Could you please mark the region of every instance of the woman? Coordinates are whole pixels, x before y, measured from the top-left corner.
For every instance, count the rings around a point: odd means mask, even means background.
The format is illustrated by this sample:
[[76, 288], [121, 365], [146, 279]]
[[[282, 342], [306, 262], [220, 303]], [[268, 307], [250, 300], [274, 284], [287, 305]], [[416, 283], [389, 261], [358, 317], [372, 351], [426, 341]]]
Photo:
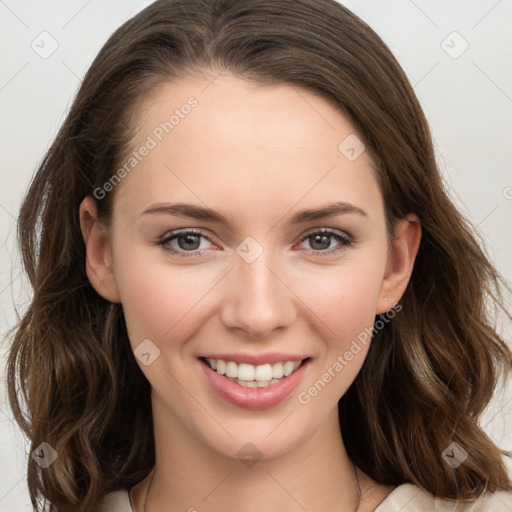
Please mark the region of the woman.
[[[448, 199], [437, 168], [428, 126], [409, 82], [381, 38], [351, 12], [334, 1], [244, 1], [158, 0], [117, 29], [90, 67], [64, 124], [34, 178], [20, 211], [19, 236], [25, 267], [34, 288], [34, 299], [16, 330], [8, 362], [10, 403], [34, 450], [28, 466], [29, 491], [36, 511], [41, 497], [56, 511], [279, 510], [377, 511], [414, 510], [512, 510], [509, 458], [482, 432], [477, 419], [492, 397], [500, 375], [511, 371], [512, 354], [487, 317], [488, 300], [500, 307], [500, 277], [474, 238], [471, 227]], [[23, 417], [21, 395], [25, 397], [29, 418]]]

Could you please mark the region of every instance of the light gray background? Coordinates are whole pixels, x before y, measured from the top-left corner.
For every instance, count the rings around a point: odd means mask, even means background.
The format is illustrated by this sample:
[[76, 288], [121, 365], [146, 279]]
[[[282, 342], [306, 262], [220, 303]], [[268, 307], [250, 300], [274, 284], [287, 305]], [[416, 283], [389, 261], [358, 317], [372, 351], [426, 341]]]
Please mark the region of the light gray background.
[[[432, 128], [440, 167], [451, 189], [455, 202], [477, 226], [485, 240], [489, 254], [507, 280], [512, 281], [512, 82], [512, 0], [347, 0], [342, 2], [363, 18], [382, 36], [404, 68], [419, 97]], [[15, 220], [22, 196], [38, 163], [49, 146], [71, 103], [81, 78], [106, 39], [119, 25], [151, 2], [131, 0], [31, 0], [0, 0], [0, 245], [0, 332], [4, 333], [15, 321], [14, 303], [22, 312], [30, 295], [26, 280], [21, 274], [14, 240]], [[0, 512], [31, 511], [25, 480], [25, 465], [28, 454], [27, 445], [13, 422], [2, 382], [0, 386]], [[509, 385], [496, 399], [482, 420], [483, 427], [499, 445], [508, 450], [512, 449], [512, 389]], [[5, 340], [0, 347], [0, 372], [2, 376], [7, 345]], [[53, 39], [59, 47], [43, 59], [32, 47], [43, 53], [52, 49]], [[510, 340], [510, 325], [505, 325], [506, 338]]]

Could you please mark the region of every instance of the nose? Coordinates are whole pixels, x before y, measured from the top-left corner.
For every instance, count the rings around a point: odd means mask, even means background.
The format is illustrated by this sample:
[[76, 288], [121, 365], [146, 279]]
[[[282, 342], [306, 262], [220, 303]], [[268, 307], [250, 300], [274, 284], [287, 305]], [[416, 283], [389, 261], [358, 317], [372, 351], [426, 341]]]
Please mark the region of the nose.
[[230, 272], [224, 284], [225, 288], [224, 300], [221, 316], [223, 324], [228, 328], [243, 331], [247, 337], [260, 339], [268, 337], [275, 331], [282, 330], [291, 324], [295, 317], [294, 294], [287, 284], [284, 274], [273, 262], [269, 251], [264, 251], [255, 261], [249, 263], [239, 256], [234, 256], [234, 269]]

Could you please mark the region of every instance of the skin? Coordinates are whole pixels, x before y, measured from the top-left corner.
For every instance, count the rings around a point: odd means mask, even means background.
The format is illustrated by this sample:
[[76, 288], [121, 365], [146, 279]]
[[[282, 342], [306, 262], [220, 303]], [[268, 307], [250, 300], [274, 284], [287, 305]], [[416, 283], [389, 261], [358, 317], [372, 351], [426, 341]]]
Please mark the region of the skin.
[[[305, 406], [296, 397], [319, 379], [365, 328], [372, 328], [376, 314], [387, 312], [401, 297], [410, 278], [422, 231], [414, 213], [396, 223], [393, 243], [388, 244], [383, 201], [368, 152], [351, 162], [337, 149], [341, 141], [356, 132], [345, 116], [321, 97], [305, 89], [285, 85], [261, 86], [224, 72], [216, 78], [196, 75], [166, 84], [145, 98], [139, 111], [141, 126], [131, 145], [138, 149], [153, 130], [192, 95], [199, 103], [116, 187], [111, 227], [98, 222], [95, 198], [87, 197], [79, 208], [82, 230], [87, 249], [86, 269], [92, 285], [107, 301], [122, 302], [132, 349], [148, 338], [160, 349], [160, 354], [148, 367], [135, 359], [151, 384], [156, 446], [156, 469], [146, 510], [273, 511], [355, 511], [359, 494], [352, 464], [343, 445], [337, 414], [337, 403], [358, 374], [368, 350], [369, 343]], [[241, 409], [226, 402], [211, 389], [197, 361], [201, 354], [222, 352], [283, 353], [312, 357], [299, 388], [276, 406], [260, 410]], [[209, 207], [226, 215], [232, 226], [166, 214], [141, 215], [152, 203], [185, 203]], [[191, 249], [197, 256], [182, 257], [155, 243], [174, 229], [198, 229], [206, 236]], [[315, 209], [335, 201], [346, 201], [367, 213], [349, 213], [289, 226], [291, 215], [304, 209]], [[363, 498], [358, 511], [372, 511], [394, 488], [380, 485], [357, 469]], [[345, 246], [328, 237], [323, 250], [310, 235], [317, 228], [331, 228], [354, 237], [354, 245]], [[235, 249], [249, 235], [263, 247], [263, 253], [251, 264], [239, 256]], [[237, 452], [250, 441], [263, 457], [250, 468], [237, 458]], [[135, 510], [142, 512], [148, 477], [131, 492]], [[173, 249], [186, 253], [187, 239], [170, 243]]]

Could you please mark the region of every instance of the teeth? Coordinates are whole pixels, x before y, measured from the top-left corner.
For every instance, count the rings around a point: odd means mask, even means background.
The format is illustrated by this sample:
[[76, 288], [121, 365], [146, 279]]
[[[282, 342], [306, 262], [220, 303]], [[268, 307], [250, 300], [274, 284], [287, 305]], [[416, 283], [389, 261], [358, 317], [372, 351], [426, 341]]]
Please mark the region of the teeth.
[[230, 377], [236, 378], [238, 375], [238, 366], [236, 363], [232, 362], [227, 362], [226, 365], [226, 371], [225, 376]]
[[269, 381], [260, 381], [262, 382], [254, 381], [245, 381], [237, 379], [236, 382], [241, 385], [245, 387], [249, 387], [253, 388], [260, 387], [266, 387], [277, 383], [281, 380], [279, 379], [272, 379]]
[[294, 361], [278, 362], [274, 364], [267, 364], [255, 366], [250, 364], [244, 363], [238, 364], [232, 361], [227, 361], [208, 358], [207, 361], [211, 368], [218, 373], [227, 377], [241, 385], [247, 387], [265, 387], [279, 382], [281, 378], [289, 376], [292, 373], [301, 365], [302, 361]]
[[272, 367], [269, 363], [264, 365], [260, 365], [256, 367], [255, 366], [255, 371], [254, 380], [261, 382], [270, 381], [272, 378]]
[[238, 371], [237, 376], [239, 380], [248, 381], [254, 381], [255, 379], [255, 367], [252, 365], [243, 363], [239, 365], [238, 366]]
[[283, 368], [284, 376], [287, 377], [292, 373], [295, 368], [295, 363], [292, 361], [286, 361], [286, 363], [284, 363]]
[[283, 367], [283, 363], [279, 362], [272, 366], [272, 374], [273, 378], [278, 379], [283, 377], [284, 373]]
[[226, 372], [226, 363], [222, 360], [216, 360], [216, 370], [218, 374], [224, 375]]
[[255, 381], [247, 381], [237, 380], [237, 383], [245, 387], [253, 388], [257, 388], [258, 387], [258, 383]]

